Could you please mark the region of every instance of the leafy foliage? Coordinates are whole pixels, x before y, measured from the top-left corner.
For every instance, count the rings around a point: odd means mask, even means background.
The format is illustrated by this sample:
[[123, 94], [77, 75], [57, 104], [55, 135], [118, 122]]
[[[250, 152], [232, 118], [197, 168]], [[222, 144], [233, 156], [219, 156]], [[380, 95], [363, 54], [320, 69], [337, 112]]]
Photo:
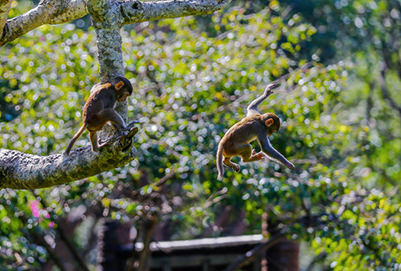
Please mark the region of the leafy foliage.
[[[166, 225], [171, 239], [194, 238], [213, 228], [210, 235], [230, 234], [229, 229], [215, 222], [226, 205], [243, 214], [247, 233], [260, 232], [262, 214], [267, 213], [271, 227], [288, 232], [291, 237], [307, 241], [317, 254], [324, 252], [328, 255], [323, 264], [334, 270], [371, 270], [377, 268], [397, 268], [400, 261], [399, 247], [400, 201], [392, 185], [399, 176], [400, 158], [399, 118], [386, 111], [390, 107], [381, 99], [372, 99], [370, 80], [372, 70], [377, 76], [380, 59], [374, 56], [375, 47], [367, 40], [359, 50], [356, 45], [339, 54], [326, 55], [319, 30], [323, 21], [309, 20], [302, 9], [289, 13], [276, 1], [271, 1], [269, 7], [251, 14], [245, 8], [235, 7], [223, 13], [214, 13], [205, 31], [199, 28], [198, 21], [206, 18], [184, 18], [139, 24], [122, 30], [126, 75], [134, 84], [134, 93], [129, 103], [129, 119], [139, 119], [141, 129], [137, 136], [138, 159], [126, 167], [63, 186], [38, 191], [39, 197], [28, 191], [1, 190], [0, 203], [0, 250], [4, 256], [0, 261], [1, 268], [11, 270], [40, 266], [49, 259], [41, 235], [50, 243], [59, 243], [56, 227], [60, 223], [70, 223], [74, 236], [88, 236], [85, 240], [76, 237], [75, 243], [81, 252], [90, 247], [89, 237], [101, 218], [108, 217], [137, 224], [150, 213], [160, 216], [160, 225]], [[84, 31], [71, 24], [59, 26], [44, 26], [0, 49], [0, 69], [1, 147], [43, 155], [61, 152], [80, 123], [82, 106], [93, 84], [97, 83], [96, 40], [92, 30]], [[218, 142], [228, 128], [243, 117], [246, 106], [261, 93], [266, 84], [290, 72], [291, 74], [260, 109], [278, 114], [282, 121], [282, 129], [272, 138], [272, 145], [296, 164], [296, 172], [290, 172], [274, 162], [264, 161], [242, 165], [240, 174], [227, 169], [223, 182], [216, 181], [215, 152]], [[346, 45], [361, 29], [341, 28], [344, 40], [336, 36], [329, 37]], [[338, 8], [337, 17], [344, 10], [357, 22], [360, 1], [355, 1], [352, 7]], [[378, 8], [368, 14], [381, 17], [387, 10]], [[313, 60], [313, 68], [303, 71], [298, 68]], [[89, 262], [95, 262], [94, 249], [85, 255]], [[391, 71], [386, 79], [398, 84], [399, 80]], [[167, 187], [156, 185], [168, 175]], [[88, 144], [88, 140], [82, 137], [77, 145]], [[242, 218], [232, 215], [229, 221], [234, 222]], [[387, 31], [379, 28], [376, 35]], [[353, 61], [343, 58], [346, 53]]]

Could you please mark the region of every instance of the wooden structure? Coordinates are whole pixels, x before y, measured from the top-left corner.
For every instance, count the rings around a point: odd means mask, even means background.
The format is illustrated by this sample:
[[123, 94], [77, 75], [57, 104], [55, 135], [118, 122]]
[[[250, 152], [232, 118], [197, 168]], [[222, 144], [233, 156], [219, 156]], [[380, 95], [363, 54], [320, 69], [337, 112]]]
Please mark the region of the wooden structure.
[[[264, 241], [262, 235], [258, 234], [256, 235], [247, 235], [177, 241], [166, 241], [152, 242], [150, 245], [151, 254], [150, 267], [150, 271], [222, 271], [239, 257], [243, 255], [256, 246]], [[101, 237], [103, 245], [101, 260], [101, 269], [104, 271], [118, 271], [125, 270], [126, 263], [133, 253], [133, 244], [129, 237], [130, 226], [114, 222], [106, 222], [106, 229]], [[254, 258], [252, 262], [241, 268], [242, 271], [259, 271], [263, 270], [276, 271], [299, 271], [298, 257], [299, 253], [299, 244], [289, 240], [284, 240], [269, 249], [264, 255], [267, 258], [268, 268], [262, 266], [262, 256]], [[143, 243], [138, 242], [135, 248], [136, 251], [141, 251], [143, 247]]]
[[[239, 236], [200, 239], [181, 241], [174, 241], [152, 242], [150, 248], [152, 252], [151, 271], [182, 271], [186, 270], [197, 271], [220, 271], [233, 262], [238, 257], [244, 254], [258, 244], [263, 241], [263, 235], [245, 235]], [[252, 271], [257, 271], [261, 270], [261, 258], [256, 258], [252, 263], [247, 265], [243, 270]], [[141, 243], [139, 243], [137, 249], [141, 249]]]

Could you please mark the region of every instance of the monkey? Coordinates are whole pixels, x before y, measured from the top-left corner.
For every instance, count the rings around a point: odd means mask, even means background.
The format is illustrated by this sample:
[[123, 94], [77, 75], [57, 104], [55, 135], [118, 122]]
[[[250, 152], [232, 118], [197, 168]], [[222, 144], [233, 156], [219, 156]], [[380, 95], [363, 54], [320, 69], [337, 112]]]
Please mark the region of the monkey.
[[95, 85], [93, 88], [89, 97], [85, 104], [83, 111], [83, 124], [77, 133], [73, 137], [69, 143], [64, 154], [65, 157], [68, 156], [74, 144], [86, 129], [89, 131], [89, 136], [91, 143], [92, 151], [96, 152], [106, 144], [104, 144], [99, 146], [97, 140], [97, 132], [103, 129], [103, 128], [109, 121], [118, 132], [130, 130], [134, 124], [139, 121], [133, 121], [127, 126], [122, 118], [114, 109], [117, 101], [122, 102], [126, 100], [128, 96], [132, 95], [133, 89], [129, 80], [124, 77], [119, 76], [114, 78], [108, 83]]
[[[249, 104], [247, 108], [247, 116], [230, 128], [219, 142], [218, 146], [216, 162], [218, 171], [218, 180], [223, 180], [224, 169], [223, 164], [232, 168], [234, 171], [239, 172], [240, 166], [230, 161], [233, 156], [240, 156], [243, 162], [249, 162], [261, 160], [267, 157], [273, 160], [280, 162], [290, 169], [295, 169], [295, 166], [276, 150], [272, 146], [268, 138], [272, 133], [277, 133], [280, 127], [280, 120], [276, 114], [270, 113], [261, 114], [258, 110], [258, 106], [268, 97], [274, 92], [270, 91], [277, 86], [274, 84], [269, 84], [262, 95]], [[249, 143], [254, 140], [256, 138], [263, 151], [257, 153]]]

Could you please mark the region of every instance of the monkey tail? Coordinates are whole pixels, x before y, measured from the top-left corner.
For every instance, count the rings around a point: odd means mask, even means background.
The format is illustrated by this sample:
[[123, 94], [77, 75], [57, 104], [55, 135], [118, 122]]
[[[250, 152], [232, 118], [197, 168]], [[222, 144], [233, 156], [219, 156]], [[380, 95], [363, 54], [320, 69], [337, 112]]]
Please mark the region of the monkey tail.
[[216, 158], [216, 162], [218, 173], [218, 180], [222, 180], [223, 178], [224, 171], [223, 160], [223, 148], [220, 146], [219, 145], [217, 152]]
[[66, 150], [63, 155], [66, 157], [67, 156], [68, 156], [73, 146], [76, 141], [82, 134], [85, 130], [86, 128], [86, 124], [84, 123], [81, 127], [80, 129], [74, 136], [69, 143], [66, 149]]

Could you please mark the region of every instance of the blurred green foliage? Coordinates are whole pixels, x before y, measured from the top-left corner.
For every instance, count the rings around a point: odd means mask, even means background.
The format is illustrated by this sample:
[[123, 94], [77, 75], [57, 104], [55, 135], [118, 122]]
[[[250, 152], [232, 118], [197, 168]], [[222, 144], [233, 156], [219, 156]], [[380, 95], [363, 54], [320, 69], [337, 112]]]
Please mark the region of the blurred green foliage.
[[[48, 242], [57, 242], [57, 224], [73, 220], [74, 243], [92, 265], [96, 262], [95, 249], [90, 250], [89, 236], [101, 218], [106, 217], [136, 223], [151, 209], [159, 213], [161, 225], [168, 224], [169, 239], [195, 238], [212, 227], [212, 236], [228, 234], [228, 229], [214, 227], [216, 218], [225, 206], [231, 206], [236, 212], [245, 214], [246, 233], [260, 233], [262, 213], [267, 212], [270, 226], [289, 232], [290, 237], [307, 241], [316, 253], [328, 253], [323, 263], [330, 270], [354, 270], [397, 269], [400, 262], [400, 200], [396, 181], [400, 179], [400, 118], [378, 92], [380, 72], [385, 54], [381, 52], [380, 37], [387, 42], [397, 29], [397, 20], [388, 26], [382, 21], [394, 13], [390, 7], [394, 1], [326, 1], [319, 7], [320, 1], [308, 0], [301, 3], [270, 1], [266, 7], [233, 6], [226, 11], [200, 18], [191, 17], [138, 24], [125, 27], [122, 32], [126, 75], [134, 85], [134, 92], [129, 103], [129, 119], [138, 119], [141, 127], [135, 142], [139, 157], [126, 167], [70, 184], [38, 191], [39, 197], [28, 191], [0, 190], [0, 266], [3, 271], [38, 267], [48, 260], [48, 254], [37, 235], [46, 236]], [[42, 155], [62, 152], [68, 141], [80, 125], [82, 107], [93, 84], [99, 82], [96, 55], [96, 39], [93, 29], [81, 30], [73, 23], [59, 26], [42, 26], [0, 49], [0, 110], [1, 147]], [[296, 164], [296, 172], [291, 172], [276, 163], [265, 161], [241, 165], [241, 173], [226, 170], [224, 182], [216, 182], [215, 155], [217, 144], [227, 129], [242, 118], [249, 102], [262, 93], [266, 84], [289, 72], [293, 73], [259, 109], [277, 113], [282, 121], [282, 129], [271, 138], [273, 146]], [[400, 84], [395, 59], [386, 76], [392, 95]], [[153, 184], [172, 172], [176, 172], [163, 189]], [[28, 9], [25, 1], [13, 5], [13, 14]], [[313, 67], [304, 71], [296, 69], [313, 60]], [[87, 138], [81, 137], [76, 146], [88, 144]], [[155, 191], [163, 196], [158, 201], [151, 197]], [[198, 23], [209, 19], [206, 28]], [[393, 48], [391, 60], [399, 52]], [[239, 217], [232, 214], [231, 221]]]

